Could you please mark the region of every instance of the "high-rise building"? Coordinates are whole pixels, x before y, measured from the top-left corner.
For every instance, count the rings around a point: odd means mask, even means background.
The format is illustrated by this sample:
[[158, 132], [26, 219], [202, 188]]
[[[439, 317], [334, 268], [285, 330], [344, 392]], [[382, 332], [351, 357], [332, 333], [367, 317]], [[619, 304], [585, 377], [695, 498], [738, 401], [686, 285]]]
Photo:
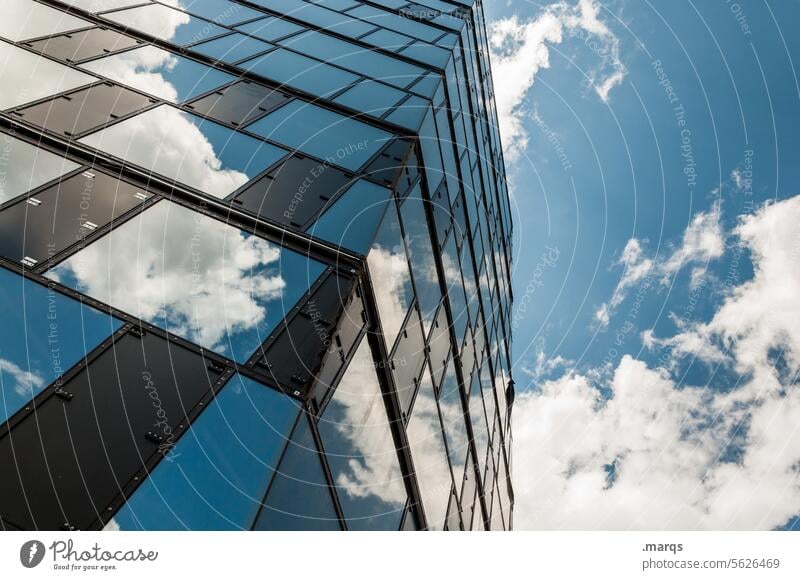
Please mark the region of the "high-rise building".
[[4, 0], [0, 22], [0, 379], [0, 527], [7, 529], [511, 529], [513, 505], [510, 465], [511, 217], [495, 111], [482, 7], [465, 0]]

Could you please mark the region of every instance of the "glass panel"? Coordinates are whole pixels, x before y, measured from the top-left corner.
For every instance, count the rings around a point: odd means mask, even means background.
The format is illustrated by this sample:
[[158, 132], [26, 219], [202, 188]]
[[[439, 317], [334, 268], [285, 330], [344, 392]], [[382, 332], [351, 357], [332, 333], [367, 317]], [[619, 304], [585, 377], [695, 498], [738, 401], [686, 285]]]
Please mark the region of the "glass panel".
[[438, 135], [436, 129], [433, 113], [428, 109], [420, 131], [419, 138], [422, 151], [422, 155], [428, 180], [429, 191], [437, 190], [443, 177], [443, 169]]
[[426, 368], [423, 375], [419, 392], [414, 407], [413, 413], [407, 427], [407, 433], [416, 475], [428, 522], [429, 529], [440, 530], [444, 527], [452, 481], [440, 420], [430, 376]]
[[288, 101], [290, 97], [283, 93], [252, 82], [243, 80], [214, 93], [187, 104], [186, 106], [196, 112], [222, 122], [237, 125], [247, 124]]
[[469, 399], [469, 411], [473, 434], [478, 457], [478, 469], [482, 472], [486, 459], [489, 446], [489, 436], [480, 381], [476, 372], [472, 377]]
[[235, 63], [242, 60], [250, 58], [274, 47], [273, 45], [242, 34], [235, 33], [230, 35], [211, 40], [191, 47], [191, 50], [228, 63]]
[[340, 524], [323, 468], [322, 461], [307, 418], [303, 416], [298, 423], [279, 467], [278, 472], [269, 490], [265, 504], [255, 524], [255, 530], [307, 531], [312, 530], [340, 530]]
[[84, 69], [104, 76], [112, 80], [174, 103], [181, 102], [207, 92], [234, 81], [235, 77], [197, 62], [153, 46], [144, 46], [138, 48], [91, 61], [80, 65]]
[[0, 41], [0, 68], [3, 72], [3, 89], [0, 93], [0, 109], [7, 109], [86, 85], [99, 80], [94, 77], [78, 71], [13, 45]]
[[88, 88], [79, 90], [32, 106], [17, 110], [14, 114], [29, 122], [61, 135], [73, 136], [104, 126], [121, 117], [126, 116], [154, 103], [151, 99], [119, 86], [107, 84], [99, 84]]
[[137, 4], [141, 4], [143, 0], [60, 0], [65, 4], [72, 6], [91, 12], [97, 12], [105, 10], [109, 10], [131, 6]]
[[387, 85], [368, 79], [364, 79], [341, 95], [334, 99], [335, 102], [379, 118], [406, 96], [405, 92], [393, 88]]
[[468, 438], [459, 385], [452, 362], [448, 367], [439, 390], [439, 402], [443, 425], [447, 439], [449, 452], [455, 481], [459, 482], [463, 481], [464, 468], [468, 450]]
[[367, 254], [374, 239], [378, 225], [383, 217], [392, 191], [362, 179], [351, 187], [307, 230], [309, 234], [361, 254]]
[[425, 346], [418, 313], [416, 308], [412, 308], [405, 326], [400, 334], [391, 357], [390, 363], [397, 393], [398, 402], [402, 413], [408, 414], [417, 389], [419, 379], [425, 359]]
[[277, 17], [270, 17], [260, 20], [242, 25], [236, 29], [261, 39], [269, 41], [273, 41], [279, 38], [304, 30], [304, 28], [292, 22], [287, 21]]
[[4, 133], [0, 133], [0, 204], [29, 191], [78, 168], [78, 164], [61, 157]]
[[407, 36], [384, 29], [379, 29], [374, 32], [362, 38], [361, 40], [377, 47], [394, 51], [398, 50], [413, 41], [413, 39]]
[[445, 246], [442, 256], [443, 269], [445, 276], [445, 281], [453, 319], [453, 325], [457, 346], [463, 344], [464, 336], [469, 319], [464, 291], [460, 271], [458, 254], [455, 243], [455, 237], [452, 232]]
[[227, 0], [167, 0], [163, 3], [173, 5], [178, 8], [220, 24], [229, 26], [257, 18], [263, 15], [263, 13]]
[[347, 36], [356, 37], [372, 31], [375, 27], [346, 15], [298, 0], [256, 0], [256, 3], [267, 8], [283, 14], [291, 14], [291, 16]]
[[209, 530], [250, 529], [258, 509], [299, 411], [299, 403], [280, 393], [242, 376], [235, 375], [177, 443], [170, 454], [162, 461], [108, 524], [106, 529], [134, 530]]
[[424, 328], [424, 332], [427, 336], [438, 305], [442, 298], [438, 275], [424, 206], [419, 185], [417, 185], [410, 195], [404, 201], [401, 207], [401, 216], [408, 245], [409, 257]]
[[249, 126], [248, 130], [354, 171], [359, 169], [368, 160], [391, 138], [391, 134], [364, 123], [302, 101], [296, 100]]
[[48, 276], [102, 301], [239, 362], [245, 362], [324, 270], [321, 264], [221, 222], [168, 201], [162, 200], [49, 271]]
[[413, 95], [396, 108], [391, 114], [387, 116], [386, 120], [401, 126], [415, 132], [419, 131], [425, 114], [429, 107], [429, 102], [415, 95]]
[[97, 311], [70, 298], [0, 267], [0, 334], [0, 391], [2, 395], [0, 406], [0, 422], [4, 421], [53, 381], [82, 359], [101, 342], [120, 327], [121, 323], [111, 316]]
[[432, 375], [437, 386], [441, 380], [444, 371], [451, 351], [451, 346], [449, 328], [447, 321], [447, 317], [444, 303], [442, 303], [437, 314], [432, 326], [429, 343], [430, 351], [430, 362], [432, 369]]
[[371, 77], [385, 82], [399, 88], [406, 87], [424, 73], [423, 69], [402, 61], [362, 47], [317, 31], [308, 31], [299, 35], [283, 40], [280, 44], [297, 51], [330, 63]]
[[54, 36], [25, 44], [34, 50], [61, 60], [72, 62], [102, 56], [108, 53], [133, 47], [143, 42], [121, 34], [113, 30], [96, 27], [87, 30]]
[[396, 207], [392, 203], [387, 211], [377, 236], [367, 257], [371, 280], [374, 289], [383, 335], [390, 352], [413, 299], [413, 289]]
[[341, 505], [350, 529], [365, 530], [399, 530], [407, 497], [393, 437], [368, 341], [363, 339], [318, 424]]
[[61, 11], [30, 0], [3, 0], [3, 17], [0, 21], [0, 36], [13, 41], [17, 41], [51, 35], [71, 30], [93, 26], [92, 23]]
[[315, 60], [284, 49], [279, 49], [264, 55], [240, 64], [242, 68], [261, 75], [267, 78], [322, 97], [328, 96], [341, 90], [358, 80], [358, 76], [341, 69], [336, 68]]
[[451, 52], [440, 47], [423, 42], [418, 41], [401, 51], [401, 54], [413, 59], [430, 65], [439, 68], [444, 68], [452, 56]]
[[129, 162], [219, 198], [225, 197], [283, 157], [288, 152], [213, 122], [166, 105], [162, 105], [80, 139], [84, 143]]
[[432, 42], [443, 34], [440, 30], [420, 23], [405, 17], [400, 16], [396, 14], [387, 12], [374, 7], [363, 4], [362, 5], [348, 12], [348, 14], [362, 19], [372, 24], [417, 38], [421, 40]]
[[155, 4], [148, 5], [104, 14], [103, 17], [125, 27], [138, 30], [159, 39], [172, 42], [179, 45], [187, 45], [223, 34], [227, 30], [212, 23], [163, 5]]
[[6, 258], [31, 266], [43, 263], [68, 247], [81, 242], [96, 229], [103, 227], [129, 210], [139, 205], [150, 196], [141, 192], [139, 188], [101, 173], [84, 172], [63, 180], [32, 197], [8, 207], [0, 212], [0, 252]]

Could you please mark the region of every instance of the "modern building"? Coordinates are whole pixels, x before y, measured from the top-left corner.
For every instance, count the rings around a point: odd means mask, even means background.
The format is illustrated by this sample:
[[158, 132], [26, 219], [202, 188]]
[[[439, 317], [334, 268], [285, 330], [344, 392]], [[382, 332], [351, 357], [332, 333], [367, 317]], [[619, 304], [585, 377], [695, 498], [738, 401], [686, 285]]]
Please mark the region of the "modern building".
[[258, 529], [503, 530], [512, 527], [511, 442], [511, 214], [497, 126], [481, 3], [455, 0], [4, 0], [0, 22], [0, 326], [0, 529]]

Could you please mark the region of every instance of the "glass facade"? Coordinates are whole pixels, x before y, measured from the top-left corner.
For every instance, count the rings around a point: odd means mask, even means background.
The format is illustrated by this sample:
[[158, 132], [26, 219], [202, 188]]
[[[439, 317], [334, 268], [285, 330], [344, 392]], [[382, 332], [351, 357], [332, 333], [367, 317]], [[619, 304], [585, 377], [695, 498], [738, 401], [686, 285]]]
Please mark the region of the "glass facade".
[[456, 0], [6, 0], [0, 31], [0, 288], [0, 530], [509, 530], [513, 524], [511, 444], [511, 215], [497, 124], [481, 3]]

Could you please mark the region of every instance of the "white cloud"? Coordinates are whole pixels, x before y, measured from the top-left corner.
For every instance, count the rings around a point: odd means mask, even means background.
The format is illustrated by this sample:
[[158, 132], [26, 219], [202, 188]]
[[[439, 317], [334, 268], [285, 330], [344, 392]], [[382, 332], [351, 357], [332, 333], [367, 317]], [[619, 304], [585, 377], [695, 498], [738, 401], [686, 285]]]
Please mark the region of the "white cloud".
[[495, 96], [506, 161], [512, 162], [527, 149], [528, 136], [523, 124], [525, 113], [524, 100], [540, 69], [549, 68], [550, 46], [561, 44], [565, 36], [583, 35], [602, 62], [600, 71], [592, 73], [596, 78], [590, 78], [590, 82], [600, 97], [605, 101], [613, 87], [621, 83], [625, 75], [625, 70], [620, 60], [618, 39], [599, 18], [599, 5], [592, 0], [581, 0], [574, 6], [562, 1], [548, 5], [537, 18], [522, 22], [516, 15], [493, 22], [489, 25], [489, 35]]
[[595, 313], [595, 319], [602, 326], [607, 326], [616, 309], [626, 298], [631, 288], [643, 281], [649, 276], [660, 279], [665, 285], [672, 276], [685, 266], [692, 264], [698, 265], [692, 270], [690, 287], [695, 288], [701, 283], [709, 262], [722, 256], [725, 249], [725, 237], [722, 226], [720, 205], [716, 203], [709, 211], [696, 213], [684, 232], [681, 243], [670, 255], [660, 259], [646, 257], [641, 241], [635, 238], [630, 238], [616, 264], [624, 267], [623, 272], [608, 302], [602, 304]]
[[5, 382], [5, 377], [10, 378], [12, 387], [15, 393], [26, 400], [32, 397], [45, 386], [45, 382], [42, 377], [34, 373], [24, 370], [14, 363], [6, 359], [0, 358], [0, 378]]
[[[723, 344], [730, 352], [730, 364], [744, 377], [739, 387], [727, 393], [677, 383], [664, 369], [653, 369], [626, 354], [604, 385], [613, 393], [608, 401], [601, 396], [593, 379], [604, 375], [592, 369], [583, 374], [568, 373], [542, 385], [540, 392], [520, 394], [514, 409], [516, 506], [515, 524], [518, 529], [773, 529], [800, 512], [800, 391], [795, 384], [800, 367], [800, 247], [800, 237], [796, 225], [800, 219], [800, 196], [768, 206], [742, 220], [734, 232], [753, 254], [754, 278], [735, 288], [708, 323], [685, 326], [670, 342], [709, 360], [717, 360], [721, 351], [707, 349], [709, 344]], [[773, 362], [776, 352], [782, 352], [786, 367], [779, 370]], [[645, 333], [643, 342], [653, 344], [653, 333]], [[726, 455], [733, 445], [740, 455]], [[614, 465], [614, 477], [609, 477], [609, 465]], [[706, 253], [711, 245], [699, 243]]]

